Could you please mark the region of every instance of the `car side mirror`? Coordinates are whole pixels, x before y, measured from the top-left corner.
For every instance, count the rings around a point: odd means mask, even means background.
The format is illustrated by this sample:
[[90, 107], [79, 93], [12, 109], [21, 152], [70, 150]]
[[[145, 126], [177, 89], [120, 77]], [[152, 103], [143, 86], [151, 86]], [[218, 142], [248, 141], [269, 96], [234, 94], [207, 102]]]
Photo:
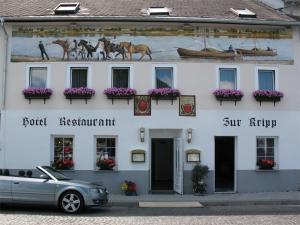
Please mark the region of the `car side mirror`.
[[47, 181], [51, 178], [49, 176], [45, 174], [41, 174], [40, 177], [41, 179], [45, 179]]

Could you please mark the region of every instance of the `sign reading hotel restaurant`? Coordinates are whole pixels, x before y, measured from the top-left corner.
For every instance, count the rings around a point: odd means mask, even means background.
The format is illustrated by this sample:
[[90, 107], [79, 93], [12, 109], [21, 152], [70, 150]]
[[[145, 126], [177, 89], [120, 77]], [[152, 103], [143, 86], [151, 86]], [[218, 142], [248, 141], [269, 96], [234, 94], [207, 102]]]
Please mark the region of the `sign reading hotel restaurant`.
[[[76, 118], [58, 117], [58, 125], [64, 127], [95, 127], [99, 126], [100, 127], [110, 127], [115, 126], [115, 118], [110, 118], [112, 119], [106, 118], [105, 119], [99, 118], [84, 118], [80, 117]], [[22, 124], [25, 128], [29, 126], [32, 127], [44, 127], [48, 125], [47, 117], [34, 117], [36, 118], [23, 117], [22, 120]]]
[[233, 119], [229, 117], [225, 117], [224, 119], [223, 117], [223, 126], [226, 127], [239, 127], [243, 125], [244, 123], [248, 124], [249, 127], [260, 127], [269, 128], [273, 128], [277, 126], [277, 120], [271, 119], [267, 119], [263, 118], [259, 119], [254, 117], [250, 118], [249, 118], [247, 122], [240, 119]]

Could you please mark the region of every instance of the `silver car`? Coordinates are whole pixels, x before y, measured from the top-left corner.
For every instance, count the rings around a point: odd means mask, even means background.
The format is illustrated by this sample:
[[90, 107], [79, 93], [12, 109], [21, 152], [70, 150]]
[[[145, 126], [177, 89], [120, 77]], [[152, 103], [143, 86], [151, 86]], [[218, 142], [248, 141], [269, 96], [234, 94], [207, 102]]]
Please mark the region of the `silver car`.
[[108, 200], [108, 193], [105, 187], [100, 185], [78, 180], [72, 180], [61, 173], [48, 166], [37, 166], [38, 177], [33, 176], [29, 173], [27, 176], [23, 173], [18, 176], [11, 176], [8, 170], [4, 170], [4, 173], [0, 177], [0, 203], [15, 203], [38, 204], [55, 205], [59, 207], [64, 211], [68, 213], [76, 213], [80, 211], [85, 207], [100, 206], [107, 204]]

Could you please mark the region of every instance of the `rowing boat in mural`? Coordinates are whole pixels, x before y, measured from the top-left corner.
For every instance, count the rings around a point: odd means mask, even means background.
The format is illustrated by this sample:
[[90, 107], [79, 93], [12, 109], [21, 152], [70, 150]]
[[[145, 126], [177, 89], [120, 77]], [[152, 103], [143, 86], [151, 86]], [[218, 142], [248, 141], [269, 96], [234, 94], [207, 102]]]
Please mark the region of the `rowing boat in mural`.
[[193, 58], [216, 58], [229, 59], [233, 59], [236, 55], [234, 51], [220, 51], [213, 48], [205, 48], [201, 50], [193, 50], [182, 48], [178, 48], [177, 51], [180, 57]]
[[255, 46], [255, 48], [248, 50], [250, 49], [241, 49], [239, 48], [235, 49], [237, 53], [237, 54], [245, 56], [277, 56], [277, 52], [275, 50], [268, 47], [268, 48], [264, 50], [265, 49], [257, 48]]

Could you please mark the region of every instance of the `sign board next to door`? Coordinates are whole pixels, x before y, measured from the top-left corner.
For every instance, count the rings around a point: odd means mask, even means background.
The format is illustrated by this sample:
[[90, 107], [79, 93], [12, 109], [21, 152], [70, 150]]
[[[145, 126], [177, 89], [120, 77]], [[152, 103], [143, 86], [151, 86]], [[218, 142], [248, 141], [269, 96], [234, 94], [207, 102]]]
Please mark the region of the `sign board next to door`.
[[200, 162], [200, 150], [194, 149], [188, 149], [190, 150], [186, 150], [186, 162]]
[[131, 153], [131, 160], [133, 163], [144, 162], [145, 162], [145, 150], [139, 149], [134, 149], [136, 150], [132, 150]]
[[249, 118], [247, 122], [240, 119], [233, 119], [229, 117], [224, 117], [222, 121], [223, 121], [223, 126], [226, 127], [240, 127], [246, 124], [250, 127], [256, 127], [269, 128], [273, 128], [277, 126], [277, 120], [273, 119], [267, 119], [263, 118], [259, 119], [254, 117], [250, 118]]

